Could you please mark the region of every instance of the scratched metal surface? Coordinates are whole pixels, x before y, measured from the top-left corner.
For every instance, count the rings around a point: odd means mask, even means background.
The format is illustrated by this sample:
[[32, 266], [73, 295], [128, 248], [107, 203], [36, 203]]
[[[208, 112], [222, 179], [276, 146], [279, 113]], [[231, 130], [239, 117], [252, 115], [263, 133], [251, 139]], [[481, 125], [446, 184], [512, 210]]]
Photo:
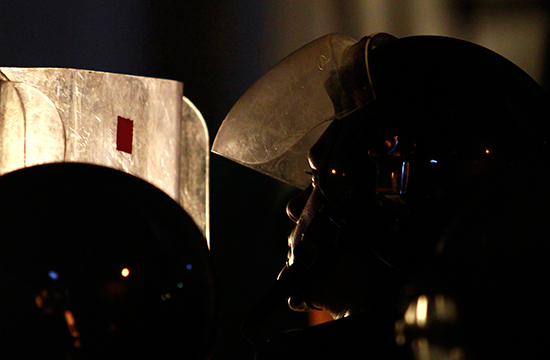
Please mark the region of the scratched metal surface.
[[[204, 120], [192, 103], [183, 96], [183, 84], [175, 81], [84, 70], [51, 68], [0, 68], [0, 175], [18, 169], [34, 165], [55, 162], [76, 162], [96, 164], [117, 169], [139, 177], [158, 187], [180, 203], [193, 218], [208, 239], [208, 136]], [[132, 120], [133, 131], [119, 135], [131, 140], [131, 148], [124, 151], [117, 150], [117, 129], [119, 117]]]

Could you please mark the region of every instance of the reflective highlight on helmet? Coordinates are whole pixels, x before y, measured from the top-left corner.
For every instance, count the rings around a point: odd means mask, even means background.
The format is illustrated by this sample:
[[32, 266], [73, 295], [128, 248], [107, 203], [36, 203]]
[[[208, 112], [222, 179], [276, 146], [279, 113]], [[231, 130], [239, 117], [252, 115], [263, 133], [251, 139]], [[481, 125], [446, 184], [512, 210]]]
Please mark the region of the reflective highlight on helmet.
[[206, 240], [191, 218], [180, 205], [153, 185], [123, 172], [92, 165], [61, 163], [25, 168], [0, 177], [0, 223], [3, 235], [0, 242], [0, 358], [104, 359], [173, 358], [206, 359], [212, 346], [215, 317], [213, 283]]
[[[456, 323], [458, 316], [456, 303], [451, 297], [440, 294], [431, 297], [424, 294], [419, 296], [414, 300], [410, 302], [402, 319], [397, 321], [395, 326], [396, 334], [396, 341], [397, 345], [402, 346], [409, 342], [415, 359], [420, 360], [437, 359], [454, 360], [465, 359], [465, 352], [461, 345], [457, 340], [456, 334], [450, 338], [448, 332], [451, 326]], [[434, 341], [428, 335], [438, 333], [439, 341]], [[447, 341], [452, 338], [454, 341]]]

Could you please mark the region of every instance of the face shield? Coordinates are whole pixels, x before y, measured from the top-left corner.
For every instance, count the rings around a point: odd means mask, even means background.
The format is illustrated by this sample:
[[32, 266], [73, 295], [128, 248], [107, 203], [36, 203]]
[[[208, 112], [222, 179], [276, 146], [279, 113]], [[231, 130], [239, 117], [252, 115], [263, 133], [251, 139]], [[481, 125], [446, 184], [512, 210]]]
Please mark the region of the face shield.
[[[254, 84], [233, 107], [219, 129], [212, 148], [213, 152], [260, 172], [300, 188], [304, 189], [312, 184], [311, 167], [308, 160], [308, 154], [310, 150], [333, 121], [344, 118], [373, 101], [375, 96], [371, 83], [366, 59], [370, 50], [395, 38], [386, 34], [379, 34], [357, 41], [344, 35], [331, 34], [314, 41], [288, 56]], [[300, 277], [311, 267], [303, 265], [304, 256], [297, 256], [296, 247], [308, 245], [302, 241], [306, 229], [310, 235], [314, 229], [328, 229], [338, 232], [338, 226], [332, 226], [331, 215], [317, 216], [324, 204], [323, 195], [318, 187], [312, 191], [296, 228], [289, 237], [289, 262], [271, 289], [251, 312], [243, 325], [242, 331], [245, 336], [254, 342], [255, 335], [269, 313], [266, 309], [274, 308], [282, 302], [294, 297], [300, 303]], [[290, 267], [297, 271], [289, 272]]]
[[393, 38], [386, 34], [379, 34], [365, 38], [359, 42], [349, 37], [338, 34], [331, 34], [318, 39], [303, 47], [284, 59], [254, 84], [238, 101], [230, 111], [219, 130], [213, 145], [212, 151], [236, 162], [300, 188], [306, 188], [311, 181], [307, 159], [307, 153], [332, 121], [343, 117], [364, 106], [375, 98], [370, 81], [366, 61], [366, 53], [381, 43]]

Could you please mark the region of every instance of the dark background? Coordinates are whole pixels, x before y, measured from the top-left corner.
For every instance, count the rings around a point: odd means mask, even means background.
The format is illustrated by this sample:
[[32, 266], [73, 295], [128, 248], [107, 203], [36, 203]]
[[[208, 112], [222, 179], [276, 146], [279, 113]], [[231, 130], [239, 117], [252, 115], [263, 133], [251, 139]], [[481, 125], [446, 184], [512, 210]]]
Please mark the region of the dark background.
[[[202, 0], [198, 1], [94, 0], [63, 0], [51, 1], [29, 0], [0, 0], [0, 66], [35, 67], [69, 67], [172, 79], [184, 82], [184, 93], [201, 111], [207, 123], [212, 141], [220, 124], [231, 107], [252, 83], [279, 60], [306, 43], [329, 32], [342, 32], [357, 38], [378, 31], [386, 31], [398, 36], [426, 33], [449, 35], [474, 41], [489, 47], [516, 62], [546, 87], [546, 56], [547, 22], [546, 1], [411, 1], [405, 5], [396, 0], [366, 2], [356, 1], [272, 1]], [[213, 359], [253, 359], [252, 351], [238, 333], [241, 320], [276, 277], [286, 258], [286, 239], [292, 225], [285, 215], [285, 203], [297, 190], [212, 154], [210, 171], [211, 247], [218, 278], [221, 303], [219, 337]], [[308, 317], [282, 308], [266, 327], [265, 337], [291, 327], [306, 326]]]

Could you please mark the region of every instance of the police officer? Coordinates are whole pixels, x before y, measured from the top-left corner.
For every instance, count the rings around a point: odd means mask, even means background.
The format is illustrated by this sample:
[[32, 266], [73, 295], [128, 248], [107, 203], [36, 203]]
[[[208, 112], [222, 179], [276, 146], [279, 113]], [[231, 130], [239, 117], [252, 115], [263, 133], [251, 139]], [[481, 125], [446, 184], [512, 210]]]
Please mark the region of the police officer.
[[549, 194], [547, 188], [550, 131], [548, 99], [538, 84], [520, 69], [494, 52], [469, 42], [437, 36], [417, 36], [399, 39], [386, 34], [376, 34], [357, 42], [340, 35], [330, 35], [317, 40], [288, 57], [256, 83], [232, 109], [218, 133], [212, 150], [233, 160], [304, 189], [304, 193], [288, 203], [287, 212], [297, 225], [289, 238], [289, 257], [276, 285], [294, 310], [321, 309], [330, 312], [338, 321], [276, 338], [260, 351], [260, 357], [285, 358], [373, 358], [460, 359], [541, 358], [546, 351], [543, 338], [548, 334], [543, 294], [547, 291], [548, 271], [543, 264], [549, 252], [547, 226]]

